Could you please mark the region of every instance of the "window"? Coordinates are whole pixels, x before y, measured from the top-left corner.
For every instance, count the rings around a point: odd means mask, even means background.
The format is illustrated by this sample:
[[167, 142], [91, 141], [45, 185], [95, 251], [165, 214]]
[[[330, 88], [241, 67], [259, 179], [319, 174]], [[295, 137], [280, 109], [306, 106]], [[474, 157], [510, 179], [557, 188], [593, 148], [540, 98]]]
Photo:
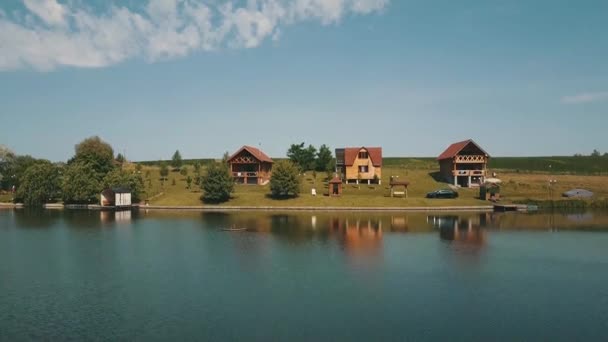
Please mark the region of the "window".
[[360, 159], [368, 159], [369, 155], [368, 157], [368, 152], [361, 151], [363, 152], [359, 152], [358, 157]]
[[369, 167], [366, 165], [360, 165], [359, 168], [359, 173], [365, 173], [369, 172]]

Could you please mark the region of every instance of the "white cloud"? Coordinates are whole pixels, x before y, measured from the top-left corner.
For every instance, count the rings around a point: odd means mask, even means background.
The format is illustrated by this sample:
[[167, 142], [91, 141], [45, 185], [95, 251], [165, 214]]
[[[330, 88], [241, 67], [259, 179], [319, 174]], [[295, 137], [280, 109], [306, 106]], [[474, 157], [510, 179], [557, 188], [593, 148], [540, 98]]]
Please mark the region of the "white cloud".
[[8, 13], [0, 9], [0, 70], [11, 70], [29, 68], [49, 71], [61, 66], [84, 67], [101, 67], [119, 63], [132, 58], [142, 58], [152, 62], [164, 59], [185, 56], [195, 51], [209, 51], [224, 48], [255, 48], [267, 39], [277, 40], [280, 36], [282, 27], [305, 21], [317, 21], [324, 25], [339, 23], [345, 16], [358, 14], [365, 15], [385, 9], [390, 0], [215, 0], [147, 0], [139, 11], [111, 1], [103, 11], [95, 11], [84, 5], [85, 1], [23, 0], [23, 10]]
[[595, 102], [608, 100], [608, 90], [603, 92], [590, 92], [578, 94], [570, 96], [566, 96], [561, 99], [561, 102], [565, 104], [578, 104]]

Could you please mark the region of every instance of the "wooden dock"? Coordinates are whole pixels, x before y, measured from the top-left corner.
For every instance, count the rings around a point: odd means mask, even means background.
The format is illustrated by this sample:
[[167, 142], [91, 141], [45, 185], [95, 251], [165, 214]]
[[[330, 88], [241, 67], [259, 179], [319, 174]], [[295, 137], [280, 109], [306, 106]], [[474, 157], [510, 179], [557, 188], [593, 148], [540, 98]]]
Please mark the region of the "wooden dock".
[[512, 212], [516, 211], [521, 212], [527, 212], [528, 210], [528, 206], [523, 204], [494, 204], [493, 207], [495, 212]]

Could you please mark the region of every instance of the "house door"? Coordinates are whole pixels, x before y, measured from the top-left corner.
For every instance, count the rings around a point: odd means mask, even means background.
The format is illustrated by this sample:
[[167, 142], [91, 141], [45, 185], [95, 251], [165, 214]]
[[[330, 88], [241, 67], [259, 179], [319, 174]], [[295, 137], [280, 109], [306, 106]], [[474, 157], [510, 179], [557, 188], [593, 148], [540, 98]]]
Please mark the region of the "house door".
[[338, 195], [339, 193], [339, 186], [337, 184], [333, 184], [333, 192], [332, 190], [333, 195]]

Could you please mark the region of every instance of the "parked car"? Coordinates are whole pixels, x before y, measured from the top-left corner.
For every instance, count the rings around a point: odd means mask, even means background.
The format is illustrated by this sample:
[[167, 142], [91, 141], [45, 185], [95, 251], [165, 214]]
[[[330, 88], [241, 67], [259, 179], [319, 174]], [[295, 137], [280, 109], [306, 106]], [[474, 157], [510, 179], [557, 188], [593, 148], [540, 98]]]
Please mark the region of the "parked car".
[[449, 189], [441, 189], [431, 192], [427, 193], [426, 197], [429, 198], [456, 198], [459, 196], [457, 192], [453, 190]]

